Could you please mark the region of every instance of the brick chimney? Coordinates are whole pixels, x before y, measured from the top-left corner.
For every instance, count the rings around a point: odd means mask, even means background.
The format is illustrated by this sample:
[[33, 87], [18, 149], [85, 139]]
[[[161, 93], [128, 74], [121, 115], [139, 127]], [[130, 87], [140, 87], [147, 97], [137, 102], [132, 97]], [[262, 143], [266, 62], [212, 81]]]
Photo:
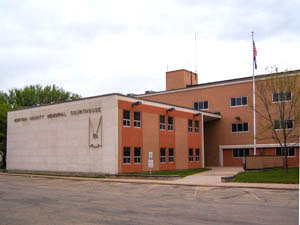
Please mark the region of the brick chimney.
[[194, 72], [183, 69], [179, 69], [181, 70], [178, 70], [166, 72], [166, 90], [170, 90], [174, 89], [185, 88], [188, 86], [186, 85], [194, 85], [198, 84], [198, 75], [195, 73]]

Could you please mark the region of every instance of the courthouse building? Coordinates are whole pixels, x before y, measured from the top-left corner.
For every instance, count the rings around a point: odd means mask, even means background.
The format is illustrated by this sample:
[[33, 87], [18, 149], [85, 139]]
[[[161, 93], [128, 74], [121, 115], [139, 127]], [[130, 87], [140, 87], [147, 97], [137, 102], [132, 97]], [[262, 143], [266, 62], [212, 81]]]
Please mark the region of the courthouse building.
[[[209, 166], [242, 166], [245, 155], [253, 155], [253, 112], [250, 107], [252, 100], [252, 77], [242, 78], [203, 84], [198, 84], [198, 75], [186, 70], [166, 72], [166, 91], [156, 92], [148, 92], [142, 95], [126, 96], [119, 94], [111, 94], [86, 98], [74, 101], [15, 110], [8, 112], [7, 145], [7, 170], [102, 173], [109, 174], [149, 171], [149, 160], [153, 162], [153, 171], [164, 170], [179, 170]], [[282, 151], [279, 145], [273, 140], [258, 140], [257, 149], [257, 155], [282, 155]], [[288, 161], [290, 166], [299, 166], [299, 143], [289, 143]], [[300, 71], [291, 71], [289, 75], [298, 76]], [[291, 123], [291, 129], [295, 128], [295, 124]]]

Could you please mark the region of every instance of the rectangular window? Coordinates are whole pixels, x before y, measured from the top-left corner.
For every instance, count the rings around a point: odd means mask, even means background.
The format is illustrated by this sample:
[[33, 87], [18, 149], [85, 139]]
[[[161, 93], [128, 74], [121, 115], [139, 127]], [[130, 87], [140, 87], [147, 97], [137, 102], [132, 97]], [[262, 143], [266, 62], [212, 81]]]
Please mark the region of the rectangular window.
[[139, 112], [134, 112], [134, 127], [140, 128], [141, 126], [141, 113]]
[[173, 148], [169, 148], [169, 150], [168, 154], [169, 152], [168, 157], [168, 161], [170, 162], [174, 162], [174, 149]]
[[240, 148], [242, 149], [233, 149], [233, 157], [242, 157], [249, 156], [250, 154], [250, 149], [244, 148]]
[[173, 131], [174, 129], [174, 118], [172, 117], [168, 117], [168, 130]]
[[123, 110], [123, 126], [130, 127], [130, 111], [128, 110]]
[[192, 120], [188, 120], [188, 132], [193, 132], [193, 121]]
[[198, 102], [194, 102], [194, 109], [197, 110], [203, 110], [208, 109], [208, 101], [200, 101]]
[[160, 151], [160, 162], [166, 162], [166, 149], [165, 148], [161, 148]]
[[200, 161], [200, 149], [196, 149], [196, 161]]
[[282, 93], [274, 93], [272, 94], [272, 98], [273, 102], [279, 102], [290, 101], [291, 99], [291, 92], [284, 92], [286, 93], [280, 92]]
[[195, 132], [198, 133], [199, 133], [200, 129], [199, 128], [199, 120], [195, 120]]
[[166, 128], [165, 120], [165, 116], [164, 115], [160, 115], [160, 130], [165, 130]]
[[232, 124], [232, 132], [247, 132], [248, 130], [248, 123], [234, 123], [236, 124]]
[[294, 121], [292, 120], [274, 120], [273, 123], [274, 129], [293, 129], [294, 127]]
[[193, 157], [193, 150], [191, 147], [189, 150], [189, 161], [193, 161], [194, 160]]
[[134, 150], [134, 163], [141, 163], [141, 148], [139, 147], [135, 147]]
[[[276, 149], [276, 156], [285, 156], [284, 148], [278, 147]], [[294, 147], [288, 147], [288, 150], [287, 148], [288, 154], [286, 155], [291, 156], [295, 156], [295, 151]]]
[[130, 147], [124, 147], [123, 152], [123, 163], [130, 163]]
[[232, 105], [230, 106], [239, 106], [248, 105], [248, 97], [240, 96], [242, 97], [235, 97], [231, 98], [230, 104]]

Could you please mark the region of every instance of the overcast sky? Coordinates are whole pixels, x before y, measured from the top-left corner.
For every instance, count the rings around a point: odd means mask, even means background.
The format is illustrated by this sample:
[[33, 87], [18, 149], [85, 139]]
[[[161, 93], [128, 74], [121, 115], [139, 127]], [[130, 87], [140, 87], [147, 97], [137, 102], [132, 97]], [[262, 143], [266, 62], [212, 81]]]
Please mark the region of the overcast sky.
[[300, 69], [300, 0], [294, 0], [250, 0], [225, 1], [221, 0], [119, 0], [38, 0], [34, 1], [24, 0], [0, 0], [0, 90], [5, 91], [12, 88], [20, 88], [32, 84], [55, 84], [69, 91], [80, 94], [84, 97], [114, 92], [123, 93], [143, 93], [147, 90], [161, 91], [165, 89], [165, 74], [166, 70], [186, 69], [195, 71], [196, 67], [200, 83], [243, 77], [252, 75], [252, 52], [251, 31], [255, 31], [255, 40], [258, 53], [257, 60], [258, 67], [257, 74], [265, 73], [266, 66], [277, 65], [279, 70], [290, 69]]

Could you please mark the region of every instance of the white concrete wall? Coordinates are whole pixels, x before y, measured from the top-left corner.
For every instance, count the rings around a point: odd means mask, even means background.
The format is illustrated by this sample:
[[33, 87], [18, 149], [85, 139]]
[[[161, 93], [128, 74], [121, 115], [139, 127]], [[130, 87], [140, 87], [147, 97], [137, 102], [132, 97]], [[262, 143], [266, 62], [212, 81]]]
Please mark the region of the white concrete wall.
[[[112, 95], [95, 98], [34, 108], [9, 112], [8, 115], [7, 152], [7, 170], [30, 170], [53, 171], [80, 172], [94, 172], [114, 174], [118, 172], [118, 107], [117, 96]], [[89, 147], [89, 119], [94, 122], [94, 127], [102, 114], [102, 146], [97, 148]], [[71, 115], [71, 111], [75, 110], [96, 108], [101, 106], [101, 113], [97, 112], [93, 113], [86, 113], [78, 115]], [[65, 113], [66, 117], [46, 118], [49, 113]], [[37, 116], [44, 115], [44, 119], [30, 120], [30, 116]], [[27, 121], [14, 122], [19, 118], [27, 118]]]

